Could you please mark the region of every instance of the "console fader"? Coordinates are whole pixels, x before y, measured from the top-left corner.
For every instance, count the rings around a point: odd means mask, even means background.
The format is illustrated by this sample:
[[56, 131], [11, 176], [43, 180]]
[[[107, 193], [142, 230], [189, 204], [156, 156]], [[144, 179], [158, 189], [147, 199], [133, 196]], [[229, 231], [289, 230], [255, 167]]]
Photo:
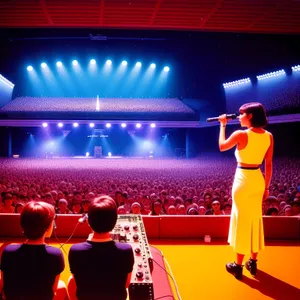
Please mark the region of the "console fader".
[[147, 239], [142, 217], [141, 215], [136, 215], [130, 214], [128, 215], [118, 215], [117, 222], [111, 234], [112, 239], [116, 241], [129, 243], [133, 249], [135, 261], [132, 273], [131, 282], [129, 288], [129, 300], [154, 300], [153, 283], [151, 273], [153, 269], [153, 259]]

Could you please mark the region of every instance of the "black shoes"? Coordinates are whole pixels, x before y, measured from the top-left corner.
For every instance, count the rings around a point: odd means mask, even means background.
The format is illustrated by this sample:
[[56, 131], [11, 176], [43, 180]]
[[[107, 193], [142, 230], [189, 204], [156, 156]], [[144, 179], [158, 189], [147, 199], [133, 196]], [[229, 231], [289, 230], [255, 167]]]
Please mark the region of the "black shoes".
[[240, 279], [239, 280], [243, 278], [243, 266], [241, 265], [239, 265], [234, 262], [235, 263], [227, 263], [226, 266], [226, 270], [230, 273], [234, 275], [236, 279]]
[[251, 275], [255, 276], [257, 273], [257, 260], [253, 260], [251, 257], [246, 263], [245, 266], [247, 270], [251, 273]]

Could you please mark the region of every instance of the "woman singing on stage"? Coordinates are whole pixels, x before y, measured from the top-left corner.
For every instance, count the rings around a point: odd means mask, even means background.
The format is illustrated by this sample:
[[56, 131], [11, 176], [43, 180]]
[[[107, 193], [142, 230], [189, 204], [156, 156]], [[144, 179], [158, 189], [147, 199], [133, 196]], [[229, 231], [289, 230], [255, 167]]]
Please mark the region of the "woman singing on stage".
[[[232, 263], [226, 263], [226, 270], [238, 279], [242, 279], [243, 267], [243, 261], [245, 254], [251, 252], [251, 256], [245, 265], [252, 275], [256, 275], [257, 269], [257, 256], [259, 251], [264, 249], [264, 235], [262, 215], [262, 202], [269, 197], [269, 188], [272, 175], [273, 137], [271, 133], [263, 129], [268, 124], [264, 107], [259, 103], [253, 102], [245, 104], [240, 107], [240, 114], [238, 118], [242, 127], [246, 127], [248, 130], [236, 130], [227, 140], [225, 137], [225, 131], [227, 120], [225, 114], [219, 117], [220, 124], [219, 145], [220, 151], [226, 151], [236, 146], [235, 155], [237, 162], [237, 168], [235, 173], [232, 191], [232, 196], [233, 200], [228, 241], [236, 253], [236, 261]], [[265, 160], [264, 176], [261, 171], [260, 166]]]

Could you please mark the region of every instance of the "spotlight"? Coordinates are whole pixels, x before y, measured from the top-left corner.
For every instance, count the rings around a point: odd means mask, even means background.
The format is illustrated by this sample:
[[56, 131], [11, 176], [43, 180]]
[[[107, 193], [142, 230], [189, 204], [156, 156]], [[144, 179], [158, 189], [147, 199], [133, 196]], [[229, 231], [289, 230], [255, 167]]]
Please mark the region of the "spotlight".
[[156, 64], [153, 63], [149, 66], [153, 69], [156, 68]]
[[137, 123], [136, 126], [136, 128], [141, 128], [141, 124], [139, 123]]
[[95, 124], [94, 123], [90, 123], [89, 126], [90, 128], [94, 128], [95, 126]]
[[136, 65], [137, 67], [141, 67], [142, 65], [142, 63], [141, 62], [137, 62]]
[[109, 123], [107, 123], [106, 126], [107, 128], [111, 128], [111, 124]]
[[108, 152], [108, 156], [111, 157], [112, 155], [112, 153], [110, 152]]
[[122, 64], [123, 66], [127, 66], [127, 61], [124, 60], [123, 62], [122, 60]]
[[41, 67], [44, 68], [48, 67], [47, 66], [47, 65], [44, 61], [42, 64], [41, 62]]
[[33, 67], [31, 66], [27, 66], [27, 70], [30, 71], [34, 70], [33, 69]]
[[155, 123], [151, 123], [150, 127], [151, 125], [151, 128], [155, 128], [156, 126], [156, 124]]
[[72, 62], [73, 66], [74, 66], [78, 65], [78, 61], [77, 60], [73, 60]]
[[74, 124], [73, 122], [73, 127], [77, 128], [79, 125], [76, 121]]
[[62, 62], [60, 61], [59, 60], [56, 64], [57, 67], [61, 67], [62, 66]]
[[63, 127], [63, 123], [61, 122], [59, 122], [58, 125], [59, 128], [62, 128]]
[[90, 61], [90, 65], [91, 64], [95, 65], [96, 64], [96, 60], [95, 59], [91, 59]]
[[108, 65], [112, 65], [112, 61], [111, 60], [107, 60], [106, 63]]
[[268, 73], [261, 75], [256, 76], [257, 78], [257, 80], [264, 80], [272, 77], [284, 75], [287, 73], [282, 69], [274, 72]]
[[235, 86], [244, 85], [242, 84], [247, 84], [251, 83], [251, 82], [250, 78], [246, 78], [242, 79], [230, 82], [224, 83], [223, 86], [225, 88], [230, 88]]
[[45, 121], [43, 124], [42, 122], [42, 126], [45, 128], [49, 126], [48, 125]]
[[164, 69], [165, 72], [169, 72], [170, 70], [171, 69], [167, 66], [165, 66]]
[[89, 157], [89, 152], [86, 152], [86, 157]]
[[126, 123], [122, 123], [121, 126], [122, 128], [126, 128], [127, 124], [126, 126]]

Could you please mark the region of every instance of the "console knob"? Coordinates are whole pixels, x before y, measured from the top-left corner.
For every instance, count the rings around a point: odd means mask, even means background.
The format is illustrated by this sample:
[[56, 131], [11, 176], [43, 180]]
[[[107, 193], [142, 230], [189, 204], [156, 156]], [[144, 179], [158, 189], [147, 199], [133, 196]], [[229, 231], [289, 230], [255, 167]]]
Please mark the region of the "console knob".
[[140, 254], [141, 250], [140, 248], [135, 248], [135, 252], [138, 254]]
[[136, 274], [136, 277], [140, 279], [143, 278], [144, 275], [142, 271], [138, 271]]
[[138, 234], [134, 234], [133, 237], [133, 238], [136, 242], [139, 238], [139, 235]]
[[125, 230], [129, 230], [129, 225], [125, 225], [124, 228]]
[[133, 228], [134, 230], [138, 230], [138, 225], [134, 225]]

